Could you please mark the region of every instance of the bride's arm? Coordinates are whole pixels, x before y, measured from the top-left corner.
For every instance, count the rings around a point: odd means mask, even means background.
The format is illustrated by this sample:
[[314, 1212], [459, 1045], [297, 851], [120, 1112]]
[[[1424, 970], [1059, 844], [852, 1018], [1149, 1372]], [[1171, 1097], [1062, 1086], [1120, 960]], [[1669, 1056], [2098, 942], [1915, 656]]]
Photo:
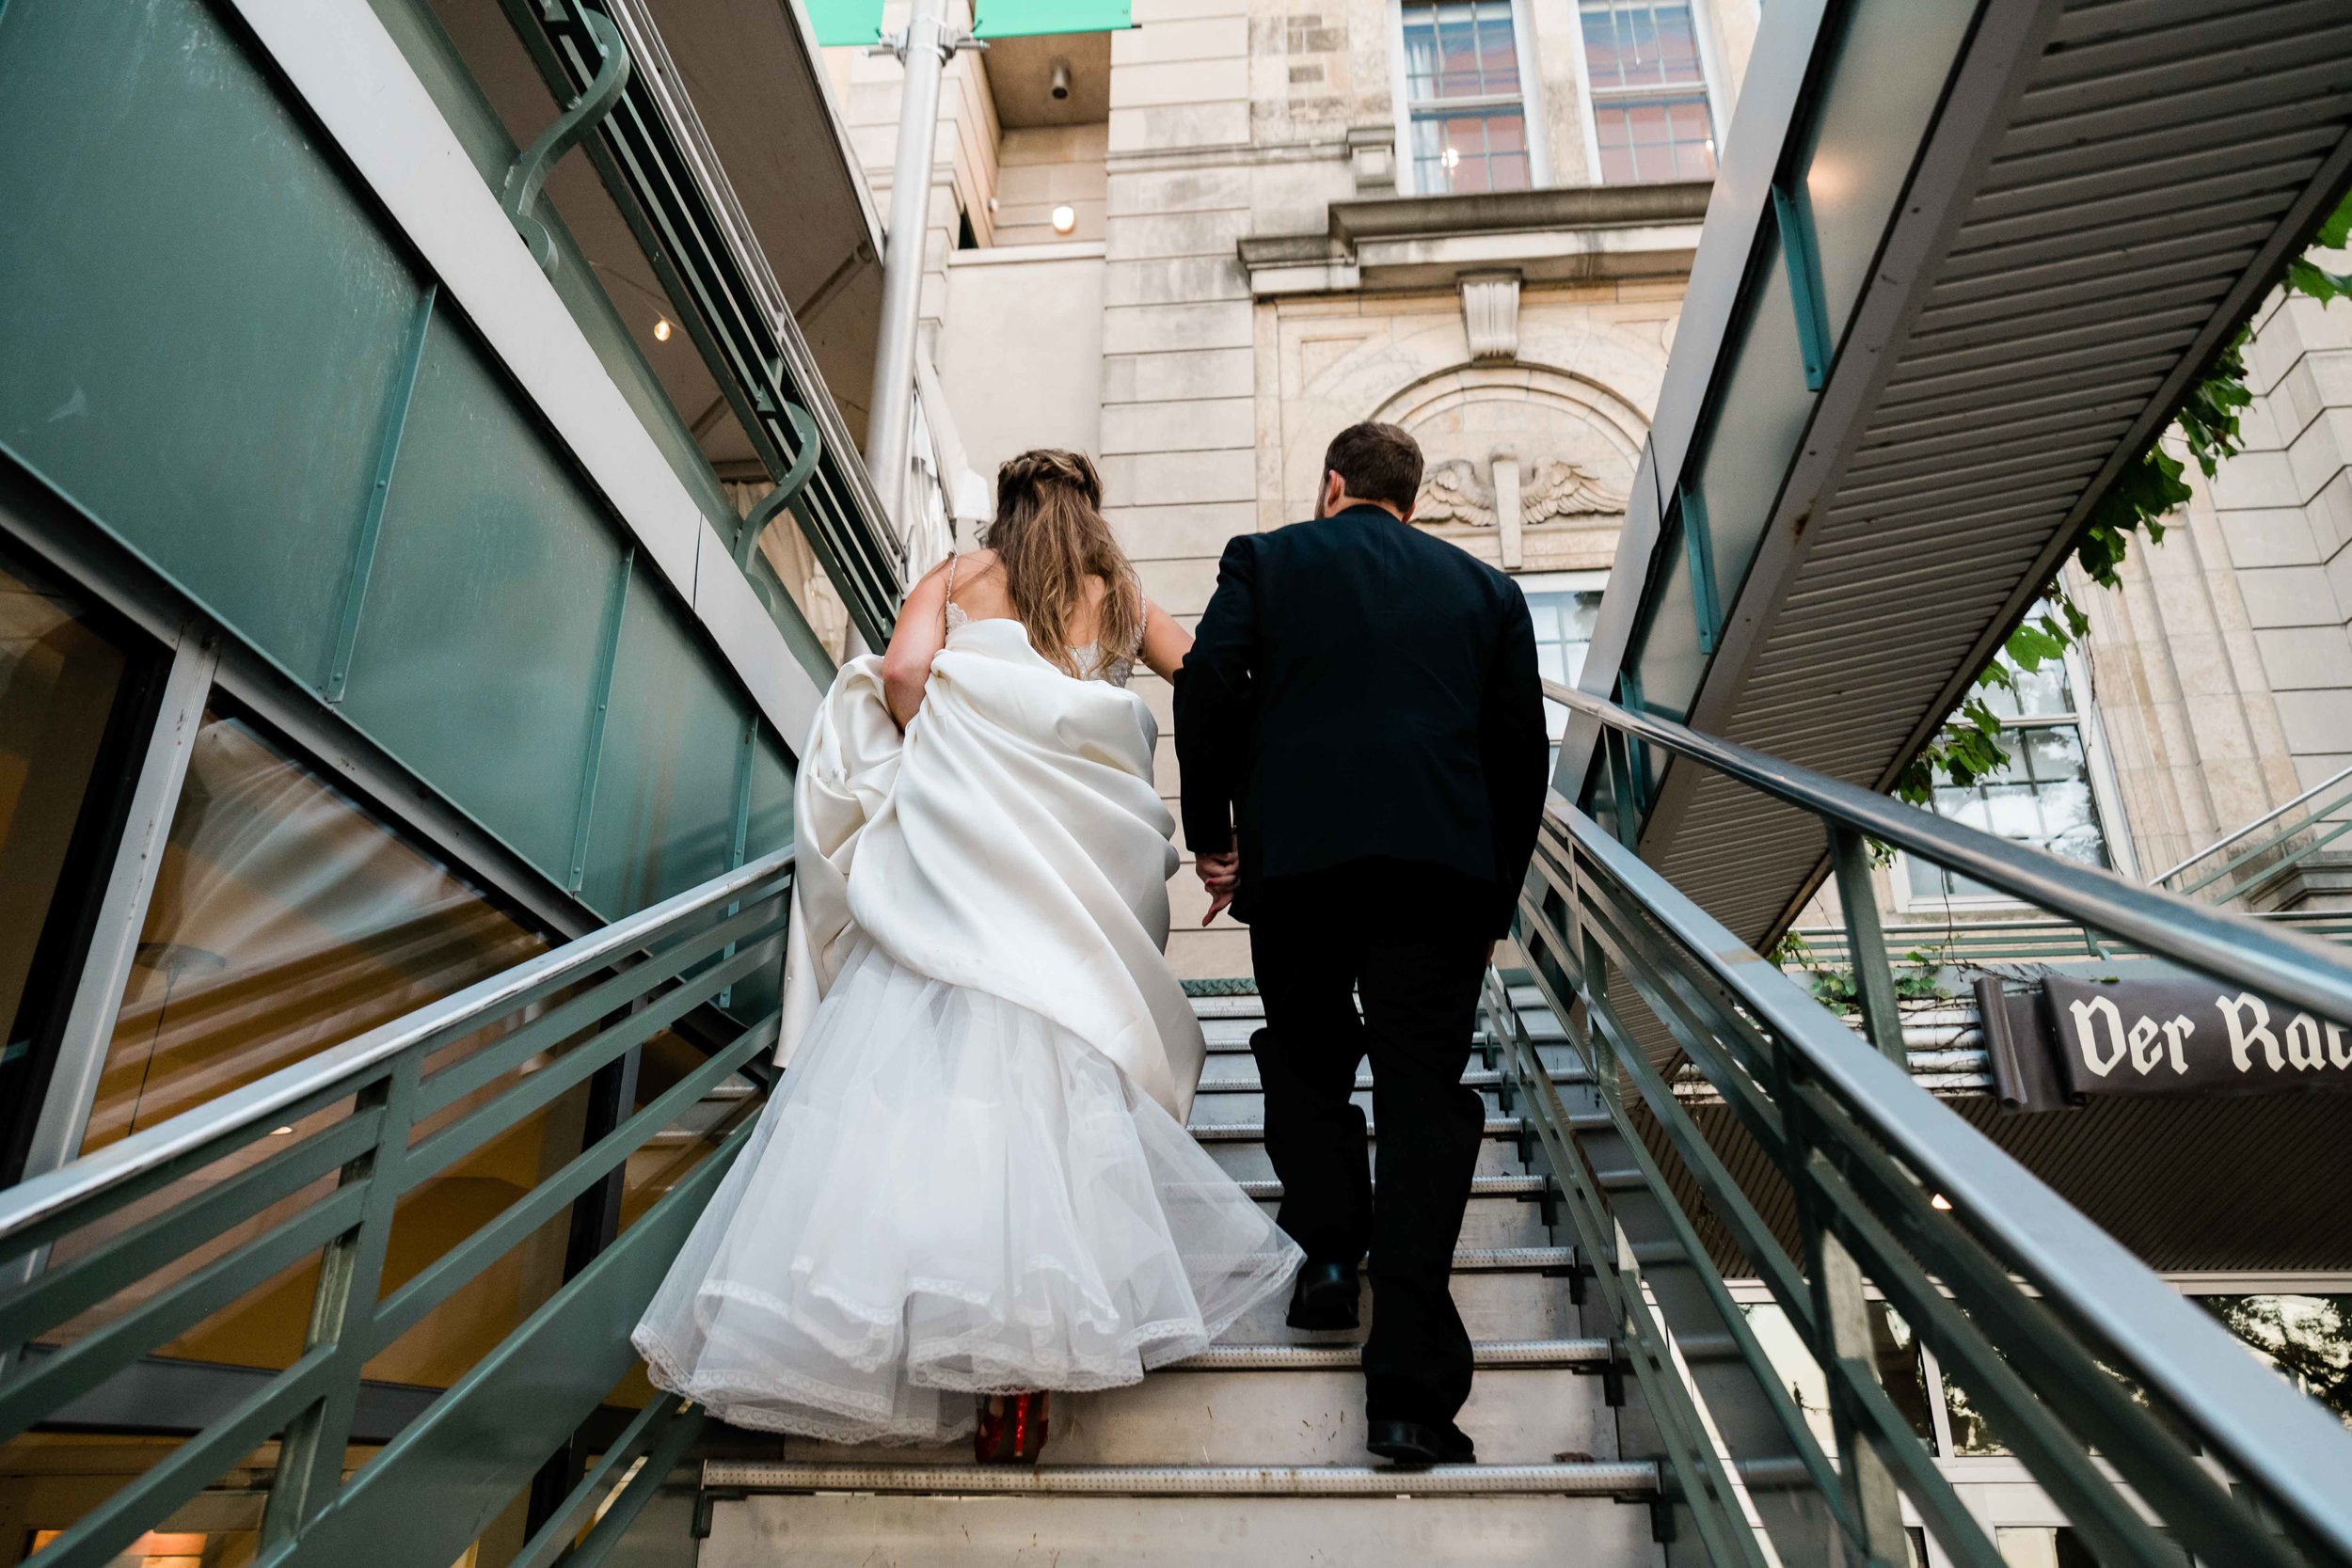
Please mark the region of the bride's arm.
[[1194, 643], [1193, 634], [1180, 626], [1158, 606], [1147, 601], [1145, 627], [1140, 653], [1144, 662], [1156, 673], [1171, 681]]
[[928, 573], [907, 594], [882, 659], [882, 669], [886, 703], [895, 721], [902, 731], [921, 706], [932, 659], [945, 644], [947, 563], [944, 562]]

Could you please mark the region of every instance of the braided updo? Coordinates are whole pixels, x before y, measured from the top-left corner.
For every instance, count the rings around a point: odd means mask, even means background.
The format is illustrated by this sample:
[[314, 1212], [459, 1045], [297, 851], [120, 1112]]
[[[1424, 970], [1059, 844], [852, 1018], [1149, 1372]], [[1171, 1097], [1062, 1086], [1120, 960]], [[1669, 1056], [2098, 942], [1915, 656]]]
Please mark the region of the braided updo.
[[1102, 483], [1094, 465], [1083, 453], [1040, 448], [1008, 460], [998, 469], [995, 516], [983, 540], [1002, 564], [1012, 607], [1035, 648], [1071, 675], [1092, 673], [1077, 667], [1069, 634], [1086, 614], [1089, 578], [1100, 579], [1106, 587], [1096, 619], [1095, 643], [1101, 661], [1132, 655], [1140, 643], [1145, 610], [1136, 575], [1101, 512]]

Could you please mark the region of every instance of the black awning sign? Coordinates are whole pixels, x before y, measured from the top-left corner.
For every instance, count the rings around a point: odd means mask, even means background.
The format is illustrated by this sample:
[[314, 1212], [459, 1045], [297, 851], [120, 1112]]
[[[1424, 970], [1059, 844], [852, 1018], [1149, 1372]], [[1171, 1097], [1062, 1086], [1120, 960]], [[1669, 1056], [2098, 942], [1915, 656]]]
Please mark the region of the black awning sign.
[[2267, 1093], [2298, 1088], [2352, 1088], [2352, 1029], [2246, 991], [2188, 979], [2086, 982], [2050, 975], [2044, 983], [2045, 1002], [2062, 1079], [2071, 1095], [2221, 1094]]

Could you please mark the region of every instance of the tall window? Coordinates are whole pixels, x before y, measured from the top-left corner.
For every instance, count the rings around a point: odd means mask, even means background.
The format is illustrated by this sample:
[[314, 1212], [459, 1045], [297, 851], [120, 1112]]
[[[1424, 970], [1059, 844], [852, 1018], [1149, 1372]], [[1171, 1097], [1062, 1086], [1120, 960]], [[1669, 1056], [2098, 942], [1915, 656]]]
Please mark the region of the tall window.
[[1510, 0], [1403, 0], [1402, 16], [1407, 112], [1414, 188], [1420, 194], [1521, 190], [1534, 183], [1528, 127]]
[[1691, 0], [1581, 0], [1582, 38], [1602, 182], [1610, 183], [1712, 178], [1716, 166], [1714, 129]]
[[[1604, 573], [1553, 573], [1521, 577], [1518, 580], [1531, 610], [1541, 677], [1565, 686], [1573, 686], [1580, 677], [1602, 598]], [[1554, 764], [1569, 712], [1563, 705], [1547, 701], [1545, 705]]]
[[[2017, 692], [1993, 690], [1986, 700], [2004, 721], [2000, 743], [2007, 760], [1994, 773], [1965, 788], [1938, 787], [1931, 806], [1937, 814], [2011, 841], [2086, 864], [2104, 867], [2112, 863], [2094, 793], [2074, 683], [2063, 661], [2047, 661], [2033, 674], [2012, 669]], [[1905, 857], [1910, 894], [1919, 899], [1998, 898], [1994, 890], [1909, 855]]]

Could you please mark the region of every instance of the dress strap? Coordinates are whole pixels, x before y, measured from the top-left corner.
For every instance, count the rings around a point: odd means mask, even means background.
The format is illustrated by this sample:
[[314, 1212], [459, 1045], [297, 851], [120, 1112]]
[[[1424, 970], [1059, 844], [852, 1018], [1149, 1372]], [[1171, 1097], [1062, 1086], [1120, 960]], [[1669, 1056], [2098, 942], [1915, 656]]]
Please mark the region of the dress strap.
[[943, 602], [943, 626], [947, 630], [952, 630], [953, 596], [957, 568], [961, 552], [951, 551], [947, 559], [947, 571], [945, 598]]

